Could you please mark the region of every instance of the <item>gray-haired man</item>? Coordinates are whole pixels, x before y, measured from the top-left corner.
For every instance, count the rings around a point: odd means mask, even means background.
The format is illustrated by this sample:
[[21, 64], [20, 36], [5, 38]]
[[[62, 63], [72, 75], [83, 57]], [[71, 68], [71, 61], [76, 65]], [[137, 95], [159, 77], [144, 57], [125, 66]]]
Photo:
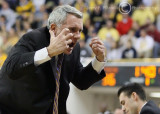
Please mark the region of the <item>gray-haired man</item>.
[[[102, 42], [97, 38], [93, 38], [90, 44], [90, 48], [91, 47], [96, 56], [90, 64], [84, 68], [80, 62], [80, 47], [77, 42], [80, 37], [80, 33], [83, 28], [82, 17], [82, 13], [76, 9], [67, 5], [63, 5], [65, 6], [60, 6], [54, 9], [50, 15], [48, 21], [48, 27], [45, 27], [34, 30], [24, 35], [19, 41], [12, 49], [0, 72], [0, 110], [2, 114], [52, 114], [50, 113], [59, 114], [66, 114], [66, 102], [69, 92], [69, 82], [73, 83], [76, 87], [82, 90], [89, 88], [92, 84], [101, 79], [105, 76], [103, 69], [105, 62], [105, 54], [106, 56], [105, 48]], [[59, 55], [62, 55], [60, 61], [59, 63]]]

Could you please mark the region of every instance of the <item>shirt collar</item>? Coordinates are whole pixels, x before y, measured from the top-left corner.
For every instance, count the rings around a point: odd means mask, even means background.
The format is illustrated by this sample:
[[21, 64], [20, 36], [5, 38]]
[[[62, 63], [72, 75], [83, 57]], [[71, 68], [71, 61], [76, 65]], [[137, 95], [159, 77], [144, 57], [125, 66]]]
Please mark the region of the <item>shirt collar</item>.
[[147, 103], [148, 102], [144, 103], [144, 104], [141, 109], [139, 113], [140, 114], [142, 109]]

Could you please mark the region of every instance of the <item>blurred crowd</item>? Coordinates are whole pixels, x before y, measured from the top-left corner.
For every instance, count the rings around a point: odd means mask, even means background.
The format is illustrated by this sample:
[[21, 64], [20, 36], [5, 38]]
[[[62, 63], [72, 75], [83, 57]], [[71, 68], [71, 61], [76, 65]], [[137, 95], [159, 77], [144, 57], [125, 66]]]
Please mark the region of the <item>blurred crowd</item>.
[[[57, 5], [68, 4], [73, 6], [80, 10], [83, 14], [83, 22], [84, 26], [83, 31], [81, 34], [80, 44], [81, 48], [81, 57], [89, 57], [94, 56], [89, 46], [89, 41], [90, 43], [91, 38], [98, 36], [104, 43], [107, 49], [107, 57], [109, 60], [113, 60], [125, 58], [158, 58], [160, 55], [160, 13], [159, 4], [160, 6], [159, 0], [1, 0], [0, 3], [0, 67], [6, 58], [8, 53], [13, 45], [20, 39], [22, 35], [35, 29], [44, 26], [46, 26], [48, 17], [50, 13]], [[131, 6], [131, 12], [123, 14], [119, 10], [119, 4], [124, 1], [129, 3]]]

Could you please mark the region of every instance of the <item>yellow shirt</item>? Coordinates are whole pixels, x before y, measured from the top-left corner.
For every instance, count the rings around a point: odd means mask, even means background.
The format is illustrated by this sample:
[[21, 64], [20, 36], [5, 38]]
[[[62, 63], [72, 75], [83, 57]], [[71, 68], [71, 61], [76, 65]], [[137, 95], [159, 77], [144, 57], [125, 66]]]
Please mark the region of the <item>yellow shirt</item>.
[[[89, 2], [89, 9], [90, 11], [93, 11], [96, 5], [97, 6], [97, 5], [102, 5], [103, 4], [103, 1], [102, 0], [90, 0], [90, 2]], [[95, 2], [95, 1], [97, 1]], [[97, 3], [96, 2], [97, 2]]]
[[[75, 8], [79, 10], [80, 11], [85, 12], [87, 12], [87, 7], [85, 3], [83, 2], [79, 3], [77, 3], [75, 4]], [[82, 11], [82, 10], [83, 10], [84, 11]]]
[[35, 8], [32, 2], [33, 1], [29, 1], [26, 5], [21, 6], [17, 6], [16, 9], [17, 13], [27, 15], [25, 16], [29, 16], [31, 14], [29, 13], [34, 13], [35, 12]]
[[149, 8], [145, 8], [145, 10], [137, 10], [133, 13], [132, 17], [134, 21], [137, 21], [140, 26], [144, 26], [142, 25], [146, 24], [147, 19], [149, 18], [151, 21], [152, 22], [154, 22], [155, 18], [154, 14], [153, 13]]
[[108, 29], [105, 27], [104, 27], [100, 29], [98, 33], [98, 37], [103, 41], [105, 41], [107, 37], [107, 35], [111, 35], [111, 37], [112, 37], [114, 41], [118, 41], [119, 39], [119, 35], [118, 31], [114, 28]]

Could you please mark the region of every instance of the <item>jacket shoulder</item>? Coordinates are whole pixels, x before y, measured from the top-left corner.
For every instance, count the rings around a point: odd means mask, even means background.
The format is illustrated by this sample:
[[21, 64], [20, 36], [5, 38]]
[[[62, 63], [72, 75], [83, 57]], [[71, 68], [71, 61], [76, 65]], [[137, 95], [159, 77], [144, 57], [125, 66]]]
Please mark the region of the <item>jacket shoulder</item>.
[[153, 101], [148, 101], [146, 105], [142, 108], [142, 110], [140, 114], [160, 114], [160, 110]]
[[49, 31], [47, 28], [48, 27], [41, 27], [43, 28], [39, 28], [31, 31], [27, 33], [22, 36], [17, 44], [19, 45], [23, 44], [22, 45], [27, 43], [28, 41], [28, 44], [33, 45], [35, 47], [37, 47], [37, 49], [40, 49], [44, 47], [48, 46], [50, 40], [50, 36]]

